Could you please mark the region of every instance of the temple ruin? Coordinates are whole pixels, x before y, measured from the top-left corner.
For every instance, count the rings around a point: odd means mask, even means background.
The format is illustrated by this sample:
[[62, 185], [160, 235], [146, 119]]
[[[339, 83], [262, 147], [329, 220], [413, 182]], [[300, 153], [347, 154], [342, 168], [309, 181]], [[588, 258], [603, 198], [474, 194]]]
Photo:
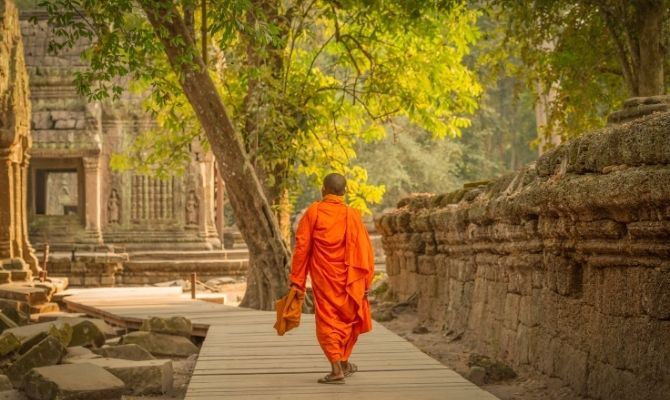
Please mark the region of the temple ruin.
[[74, 72], [86, 66], [80, 56], [88, 44], [82, 43], [55, 56], [48, 51], [48, 42], [52, 34], [48, 25], [46, 11], [22, 11], [21, 16], [21, 31], [25, 47], [26, 66], [30, 76], [33, 144], [30, 167], [25, 172], [28, 184], [26, 203], [30, 238], [38, 250], [47, 242], [53, 252], [49, 271], [70, 277], [73, 284], [100, 285], [153, 283], [164, 280], [176, 279], [189, 272], [198, 272], [207, 277], [244, 274], [247, 262], [244, 250], [224, 251], [222, 247], [224, 231], [223, 201], [224, 183], [215, 169], [214, 156], [196, 143], [192, 145], [192, 159], [184, 175], [163, 179], [130, 171], [120, 172], [112, 170], [109, 165], [112, 154], [123, 151], [136, 136], [155, 126], [149, 114], [143, 110], [140, 96], [127, 92], [116, 102], [101, 101], [89, 102], [75, 91]]
[[12, 279], [19, 280], [30, 279], [32, 274], [39, 271], [38, 263], [28, 238], [26, 203], [26, 193], [30, 155], [32, 140], [30, 132], [30, 95], [27, 76], [25, 72], [23, 50], [16, 8], [12, 3], [0, 2], [0, 72], [0, 134], [0, 267], [0, 282], [5, 283]]

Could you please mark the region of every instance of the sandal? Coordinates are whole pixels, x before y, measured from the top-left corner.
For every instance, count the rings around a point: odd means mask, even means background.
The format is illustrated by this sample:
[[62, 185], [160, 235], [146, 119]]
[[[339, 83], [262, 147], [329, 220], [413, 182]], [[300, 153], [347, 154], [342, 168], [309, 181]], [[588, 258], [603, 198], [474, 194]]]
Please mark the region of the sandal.
[[323, 384], [344, 384], [345, 382], [344, 378], [333, 378], [333, 374], [328, 374], [324, 376], [325, 377], [320, 379], [316, 382]]
[[347, 370], [344, 374], [345, 377], [349, 377], [351, 376], [358, 371], [358, 368], [356, 364], [350, 362], [349, 361]]

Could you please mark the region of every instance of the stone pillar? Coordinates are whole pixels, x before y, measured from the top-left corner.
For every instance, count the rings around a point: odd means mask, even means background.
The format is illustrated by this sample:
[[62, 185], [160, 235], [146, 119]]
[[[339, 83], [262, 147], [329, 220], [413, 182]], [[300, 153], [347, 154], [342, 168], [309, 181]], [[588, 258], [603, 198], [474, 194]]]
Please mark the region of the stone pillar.
[[34, 275], [38, 275], [41, 270], [39, 263], [34, 250], [29, 240], [28, 233], [28, 228], [27, 217], [28, 213], [27, 208], [28, 198], [27, 194], [29, 167], [29, 155], [26, 153], [20, 167], [21, 171], [21, 201], [20, 199], [21, 215], [25, 216], [21, 220], [23, 234], [21, 239], [23, 252], [23, 259], [26, 261]]
[[88, 236], [97, 243], [102, 243], [102, 238], [100, 226], [100, 158], [96, 156], [94, 157], [83, 157], [84, 175], [84, 179], [85, 187], [84, 191], [85, 199], [85, 226]]
[[201, 237], [205, 238], [209, 245], [215, 248], [220, 247], [221, 243], [215, 227], [214, 214], [214, 186], [215, 184], [213, 155], [209, 152], [201, 156], [196, 161], [198, 165], [198, 175], [197, 180], [199, 183], [197, 190], [199, 191], [198, 196], [200, 200], [198, 218], [198, 223], [199, 233]]
[[216, 188], [216, 211], [215, 220], [219, 239], [223, 244], [224, 236], [225, 223], [224, 206], [224, 202], [225, 184], [217, 167], [215, 172]]
[[14, 231], [14, 240], [12, 241], [12, 245], [14, 257], [23, 258], [23, 252], [22, 239], [23, 233], [22, 231], [23, 225], [21, 220], [22, 216], [21, 212], [23, 208], [21, 203], [22, 199], [21, 195], [23, 191], [21, 177], [20, 165], [13, 161], [10, 166], [10, 170], [13, 175], [13, 189], [12, 198], [13, 206], [12, 227]]
[[12, 171], [12, 163], [8, 149], [0, 149], [0, 188], [6, 188], [0, 192], [0, 260], [14, 258], [13, 244], [14, 238], [13, 220], [14, 218], [14, 179]]

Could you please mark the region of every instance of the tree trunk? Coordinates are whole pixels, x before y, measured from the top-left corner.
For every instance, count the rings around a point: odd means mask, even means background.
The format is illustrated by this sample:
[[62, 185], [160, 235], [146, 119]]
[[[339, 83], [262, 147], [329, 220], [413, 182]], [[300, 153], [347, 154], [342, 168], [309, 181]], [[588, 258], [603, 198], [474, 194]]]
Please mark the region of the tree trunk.
[[637, 32], [639, 44], [638, 89], [637, 96], [651, 96], [663, 94], [665, 90], [664, 83], [664, 71], [665, 53], [663, 45], [664, 36], [663, 29], [666, 5], [664, 0], [642, 0], [633, 2], [635, 9], [635, 28]]
[[141, 4], [156, 34], [162, 43], [170, 63], [180, 78], [180, 83], [208, 139], [227, 189], [236, 217], [238, 226], [249, 248], [250, 268], [247, 290], [242, 302], [243, 306], [268, 310], [273, 308], [275, 299], [285, 294], [288, 284], [287, 275], [291, 254], [282, 240], [278, 224], [244, 148], [240, 137], [236, 134], [222, 102], [190, 35], [173, 2], [140, 0]]
[[273, 205], [275, 211], [275, 215], [278, 221], [279, 227], [280, 232], [283, 240], [287, 243], [291, 243], [291, 223], [290, 219], [291, 213], [291, 207], [288, 189], [283, 189], [279, 195], [276, 199]]

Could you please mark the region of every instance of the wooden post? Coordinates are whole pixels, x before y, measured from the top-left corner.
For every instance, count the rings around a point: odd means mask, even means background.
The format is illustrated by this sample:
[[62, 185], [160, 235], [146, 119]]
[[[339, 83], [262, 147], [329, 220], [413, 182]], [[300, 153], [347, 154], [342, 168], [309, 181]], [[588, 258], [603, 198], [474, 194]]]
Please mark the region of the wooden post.
[[43, 267], [41, 272], [40, 270], [39, 276], [40, 282], [45, 282], [47, 277], [48, 262], [49, 252], [49, 245], [47, 242], [44, 246], [43, 263]]
[[194, 301], [196, 298], [196, 290], [197, 278], [197, 274], [194, 272], [192, 272], [191, 275], [191, 297]]

